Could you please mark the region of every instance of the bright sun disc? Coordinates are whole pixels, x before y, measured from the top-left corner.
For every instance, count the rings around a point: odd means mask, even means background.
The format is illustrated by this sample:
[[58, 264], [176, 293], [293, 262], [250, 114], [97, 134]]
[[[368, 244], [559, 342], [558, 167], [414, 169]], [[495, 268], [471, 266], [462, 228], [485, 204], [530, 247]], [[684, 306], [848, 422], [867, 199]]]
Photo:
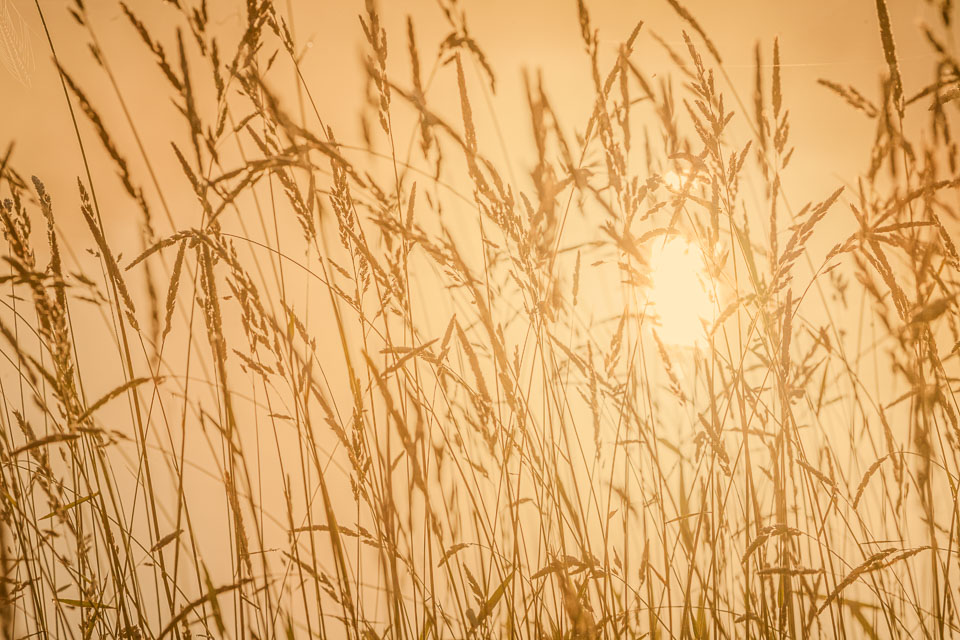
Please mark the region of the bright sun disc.
[[715, 304], [705, 284], [707, 277], [701, 251], [682, 238], [674, 237], [661, 244], [660, 240], [656, 240], [651, 256], [651, 272], [652, 286], [649, 293], [652, 314], [659, 320], [658, 332], [661, 339], [668, 344], [691, 346], [704, 338], [703, 321], [713, 320]]

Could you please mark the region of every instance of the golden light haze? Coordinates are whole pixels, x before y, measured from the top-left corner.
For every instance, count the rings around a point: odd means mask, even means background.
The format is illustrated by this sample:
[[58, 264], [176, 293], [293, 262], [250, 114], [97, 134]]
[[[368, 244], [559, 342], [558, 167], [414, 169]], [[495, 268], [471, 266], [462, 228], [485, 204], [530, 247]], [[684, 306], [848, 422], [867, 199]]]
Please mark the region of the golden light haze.
[[0, 638], [345, 638], [357, 640], [540, 638], [959, 638], [960, 460], [960, 59], [957, 5], [946, 0], [845, 2], [537, 0], [0, 0]]
[[669, 237], [662, 243], [655, 243], [650, 256], [652, 282], [647, 299], [659, 323], [659, 336], [667, 343], [684, 346], [695, 346], [703, 343], [707, 332], [718, 314], [718, 304], [713, 298], [711, 291], [713, 287], [699, 249], [683, 238]]

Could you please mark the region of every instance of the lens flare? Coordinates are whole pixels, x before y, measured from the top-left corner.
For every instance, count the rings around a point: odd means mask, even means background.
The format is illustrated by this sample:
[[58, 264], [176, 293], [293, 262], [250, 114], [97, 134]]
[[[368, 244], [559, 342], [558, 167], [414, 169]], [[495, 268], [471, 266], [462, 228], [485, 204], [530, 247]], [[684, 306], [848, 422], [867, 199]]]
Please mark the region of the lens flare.
[[665, 343], [681, 346], [694, 346], [705, 338], [703, 322], [714, 319], [716, 305], [706, 283], [708, 278], [702, 255], [699, 249], [682, 238], [672, 237], [662, 244], [656, 240], [651, 256], [651, 274], [652, 286], [649, 293], [650, 310], [659, 323], [658, 334]]

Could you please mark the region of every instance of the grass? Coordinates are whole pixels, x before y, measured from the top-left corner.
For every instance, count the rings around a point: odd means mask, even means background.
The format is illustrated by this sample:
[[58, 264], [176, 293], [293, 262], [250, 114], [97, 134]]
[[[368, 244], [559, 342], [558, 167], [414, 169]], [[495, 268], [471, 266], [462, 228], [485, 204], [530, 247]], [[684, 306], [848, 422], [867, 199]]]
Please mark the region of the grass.
[[[929, 87], [902, 75], [885, 0], [875, 2], [886, 73], [855, 88], [824, 79], [812, 90], [836, 93], [835, 110], [855, 108], [877, 131], [861, 172], [821, 193], [786, 193], [794, 145], [777, 40], [757, 43], [754, 86], [735, 86], [695, 9], [667, 0], [685, 26], [679, 49], [641, 23], [602, 45], [583, 0], [575, 5], [591, 76], [576, 80], [595, 104], [586, 122], [561, 123], [540, 77], [525, 75], [526, 104], [509, 116], [529, 123], [534, 146], [519, 150], [475, 122], [500, 80], [456, 2], [442, 0], [437, 10], [450, 32], [431, 56], [408, 19], [406, 33], [387, 33], [372, 0], [360, 14], [368, 89], [363, 142], [339, 140], [302, 71], [288, 4], [247, 0], [239, 41], [221, 42], [204, 4], [167, 0], [177, 30], [161, 32], [121, 1], [126, 27], [141, 40], [182, 120], [168, 147], [152, 149], [104, 50], [87, 6], [74, 0], [67, 7], [93, 59], [61, 61], [47, 32], [84, 165], [45, 168], [78, 177], [76, 192], [50, 195], [41, 177], [22, 177], [11, 140], [0, 160], [6, 291], [0, 311], [0, 627], [5, 637], [636, 638], [952, 637], [960, 634], [957, 606], [960, 458], [957, 394], [960, 350], [957, 127], [960, 81], [949, 1], [923, 32], [937, 64]], [[139, 216], [140, 245], [110, 240], [118, 204], [97, 195], [118, 187]], [[691, 332], [666, 317], [670, 289], [710, 297]], [[674, 68], [653, 76], [633, 52], [644, 38], [666, 47]], [[30, 67], [18, 13], [4, 10], [16, 38], [3, 40], [17, 75]], [[110, 90], [89, 95], [72, 74], [92, 64]], [[161, 181], [160, 160], [175, 160], [183, 175]], [[63, 233], [62, 219], [83, 220], [85, 234]], [[34, 3], [44, 29], [50, 6]], [[133, 132], [129, 149], [111, 131]], [[123, 118], [100, 117], [106, 104]]]

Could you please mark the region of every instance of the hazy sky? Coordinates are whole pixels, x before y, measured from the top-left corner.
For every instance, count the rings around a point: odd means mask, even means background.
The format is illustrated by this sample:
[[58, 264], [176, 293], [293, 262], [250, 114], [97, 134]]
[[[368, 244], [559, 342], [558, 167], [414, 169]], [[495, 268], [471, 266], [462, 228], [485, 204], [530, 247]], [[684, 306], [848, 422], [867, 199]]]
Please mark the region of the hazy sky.
[[[876, 95], [884, 65], [873, 1], [778, 2], [739, 0], [732, 2], [695, 1], [687, 5], [719, 47], [735, 93], [750, 105], [753, 88], [753, 47], [758, 38], [763, 45], [765, 63], [770, 63], [773, 36], [780, 36], [785, 97], [791, 110], [794, 144], [802, 140], [792, 176], [803, 184], [841, 177], [863, 167], [872, 129], [865, 119], [815, 83], [820, 77], [854, 85], [868, 96]], [[520, 135], [525, 143], [531, 140], [522, 89], [521, 69], [542, 69], [549, 93], [569, 131], [583, 129], [593, 97], [581, 89], [590, 78], [574, 1], [465, 0], [470, 32], [484, 49], [498, 75], [498, 91], [491, 103], [505, 139]], [[55, 199], [68, 195], [80, 170], [79, 153], [35, 5], [27, 0], [0, 0], [8, 16], [22, 15], [35, 64], [27, 87], [5, 69], [0, 69], [0, 144], [16, 140], [15, 165], [24, 173], [36, 173], [50, 183]], [[341, 140], [358, 140], [356, 109], [362, 102], [364, 82], [360, 60], [364, 40], [357, 16], [364, 9], [362, 0], [290, 2], [297, 44], [310, 47], [303, 60], [304, 75], [326, 124], [334, 125]], [[89, 1], [93, 26], [147, 147], [162, 171], [177, 170], [167, 141], [183, 127], [149, 54], [113, 0]], [[664, 53], [650, 35], [655, 32], [674, 45], [681, 45], [681, 23], [665, 0], [626, 1], [596, 0], [588, 3], [594, 26], [600, 30], [602, 53], [611, 54], [639, 20], [646, 22], [634, 61], [651, 76], [670, 68]], [[57, 49], [66, 67], [88, 92], [120, 146], [132, 150], [132, 137], [110, 85], [87, 51], [88, 36], [67, 14], [67, 0], [40, 0]], [[437, 5], [429, 0], [381, 2], [390, 45], [389, 71], [403, 85], [409, 85], [409, 59], [406, 49], [405, 18], [410, 14], [416, 26], [425, 72], [430, 69], [439, 43], [448, 31]], [[933, 58], [916, 25], [931, 10], [924, 2], [892, 2], [890, 6], [907, 94], [930, 83]], [[158, 0], [137, 0], [129, 4], [147, 24], [161, 25], [154, 35], [173, 53], [176, 12]], [[242, 1], [210, 1], [211, 18], [227, 50], [234, 44], [243, 19]], [[111, 169], [98, 148], [91, 155], [95, 168]], [[136, 153], [127, 153], [137, 178], [144, 178]], [[438, 86], [453, 79], [448, 69], [438, 72]], [[443, 90], [428, 96], [443, 106]], [[486, 104], [478, 118], [492, 123]], [[287, 0], [276, 3], [290, 15]], [[92, 132], [84, 126], [84, 134], [94, 142]]]

